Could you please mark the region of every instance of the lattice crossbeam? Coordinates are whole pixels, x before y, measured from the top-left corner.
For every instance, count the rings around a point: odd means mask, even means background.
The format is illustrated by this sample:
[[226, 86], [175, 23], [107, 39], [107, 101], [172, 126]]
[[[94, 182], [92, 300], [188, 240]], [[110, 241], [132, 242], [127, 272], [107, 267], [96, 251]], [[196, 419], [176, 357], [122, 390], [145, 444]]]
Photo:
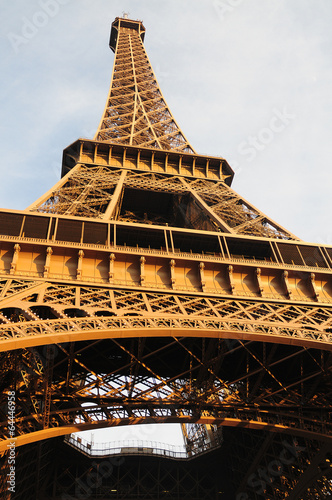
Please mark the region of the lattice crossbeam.
[[[33, 293], [33, 301], [29, 302], [33, 288], [12, 295], [10, 287], [7, 292], [6, 307], [3, 311], [3, 324], [0, 323], [1, 349], [10, 349], [19, 345], [23, 346], [44, 344], [49, 336], [55, 342], [61, 342], [61, 336], [69, 334], [74, 341], [93, 337], [97, 330], [101, 335], [116, 336], [118, 330], [125, 332], [140, 331], [155, 335], [159, 332], [172, 330], [187, 335], [230, 336], [236, 338], [255, 338], [267, 341], [318, 346], [328, 350], [332, 344], [332, 320], [330, 309], [318, 305], [314, 307], [307, 305], [266, 302], [262, 303], [238, 298], [221, 298], [159, 293], [132, 291], [119, 291], [108, 289], [35, 283], [36, 291], [43, 290], [38, 299]], [[66, 317], [66, 311], [75, 306], [75, 320]], [[41, 320], [33, 311], [47, 316]], [[58, 319], [50, 319], [55, 313]], [[15, 318], [24, 318], [22, 322]]]
[[144, 48], [140, 31], [145, 30], [140, 22], [130, 24], [126, 21], [117, 18], [113, 25], [113, 30], [116, 34], [115, 58], [111, 86], [104, 113], [95, 138], [99, 141], [109, 141], [124, 144], [137, 145], [175, 151], [194, 152], [192, 148], [172, 116], [160, 89]]
[[[117, 200], [113, 200], [121, 206], [121, 197], [129, 189], [144, 190], [179, 195], [186, 195], [192, 198], [198, 207], [196, 221], [191, 221], [192, 227], [200, 228], [197, 217], [202, 215], [211, 220], [211, 227], [216, 229], [235, 234], [251, 235], [270, 238], [296, 239], [294, 236], [266, 216], [222, 182], [202, 181], [189, 182], [180, 177], [159, 174], [143, 173], [133, 170], [128, 172], [122, 186], [122, 190], [117, 193]], [[112, 203], [115, 186], [119, 183], [120, 175], [119, 170], [110, 169], [106, 167], [93, 167], [86, 165], [80, 165], [78, 169], [76, 168], [64, 184], [51, 191], [46, 199], [41, 199], [41, 204], [35, 204], [32, 209], [40, 212], [84, 216], [96, 218], [104, 217], [105, 212], [112, 213], [106, 209]], [[142, 222], [137, 216], [133, 215], [130, 219], [131, 221]], [[122, 220], [128, 220], [121, 218], [120, 210], [117, 215]], [[164, 224], [159, 218], [157, 224]]]

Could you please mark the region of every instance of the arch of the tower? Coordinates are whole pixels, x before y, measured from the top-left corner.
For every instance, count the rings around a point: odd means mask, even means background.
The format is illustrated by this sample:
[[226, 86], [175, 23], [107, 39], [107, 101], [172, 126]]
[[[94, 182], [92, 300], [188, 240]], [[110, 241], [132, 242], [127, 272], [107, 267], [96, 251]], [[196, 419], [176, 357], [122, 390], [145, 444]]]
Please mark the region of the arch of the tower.
[[[75, 309], [75, 313], [79, 312], [79, 316], [75, 316], [75, 329], [67, 318], [58, 320], [38, 321], [28, 325], [11, 325], [2, 329], [5, 333], [4, 338], [0, 346], [1, 351], [10, 351], [14, 349], [42, 346], [53, 344], [89, 340], [146, 337], [165, 337], [212, 338], [239, 341], [253, 341], [274, 343], [297, 346], [304, 348], [317, 348], [329, 351], [332, 349], [330, 338], [332, 332], [318, 331], [312, 328], [306, 330], [300, 327], [295, 329], [278, 324], [271, 327], [263, 323], [256, 323], [247, 328], [244, 322], [235, 320], [230, 325], [224, 324], [219, 320], [214, 321], [209, 318], [182, 315], [171, 317], [166, 317], [157, 315], [152, 318], [146, 318], [142, 315], [130, 313], [123, 317], [117, 317], [106, 311], [104, 315], [89, 316], [83, 312]], [[15, 314], [20, 314], [23, 322], [23, 312], [15, 308]], [[87, 318], [81, 320], [76, 318]]]
[[29, 287], [20, 298], [9, 299], [9, 306], [0, 308], [0, 352], [51, 344], [102, 339], [141, 337], [199, 337], [275, 343], [327, 350], [331, 350], [332, 324], [329, 308], [318, 306], [314, 307], [304, 304], [255, 301], [238, 297], [221, 297], [167, 293], [153, 293], [129, 290], [115, 290], [57, 285], [43, 286], [43, 297], [39, 300]]
[[[2, 363], [6, 366], [7, 380], [1, 382], [4, 396], [15, 386], [18, 400], [16, 417], [17, 435], [17, 446], [78, 431], [113, 426], [157, 422], [168, 422], [208, 424], [256, 429], [308, 437], [318, 436], [323, 440], [329, 440], [331, 411], [324, 393], [331, 362], [330, 346], [329, 342], [308, 340], [305, 333], [296, 339], [285, 331], [269, 336], [259, 324], [253, 325], [251, 331], [243, 332], [221, 329], [221, 323], [205, 317], [185, 316], [146, 318], [142, 316], [89, 316], [79, 313], [74, 323], [69, 319], [34, 321], [16, 321], [11, 327], [7, 322], [7, 334], [26, 326], [19, 337], [3, 341]], [[2, 437], [8, 436], [6, 414], [2, 409]], [[9, 440], [4, 439], [0, 444], [5, 449]], [[318, 393], [320, 405], [315, 403]], [[80, 321], [84, 327], [80, 331]]]
[[[15, 447], [25, 446], [25, 445], [72, 434], [89, 430], [94, 431], [101, 429], [107, 429], [111, 427], [120, 427], [132, 425], [156, 424], [186, 424], [209, 425], [243, 429], [263, 431], [268, 433], [279, 434], [286, 436], [293, 436], [301, 437], [305, 439], [317, 439], [331, 446], [332, 440], [330, 435], [307, 430], [295, 429], [279, 424], [271, 424], [260, 421], [248, 421], [237, 418], [218, 418], [211, 416], [193, 417], [182, 415], [176, 417], [136, 417], [125, 419], [113, 419], [111, 423], [107, 421], [92, 423], [80, 423], [59, 427], [53, 427], [21, 435], [15, 438]], [[7, 439], [0, 442], [0, 453], [7, 451], [9, 445], [14, 439]]]

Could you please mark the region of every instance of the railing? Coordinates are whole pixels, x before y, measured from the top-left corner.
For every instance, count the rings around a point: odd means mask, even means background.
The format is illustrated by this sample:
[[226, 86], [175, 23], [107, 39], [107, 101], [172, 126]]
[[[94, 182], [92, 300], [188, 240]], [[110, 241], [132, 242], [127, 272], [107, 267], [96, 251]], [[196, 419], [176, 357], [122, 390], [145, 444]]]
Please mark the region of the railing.
[[135, 456], [139, 455], [152, 456], [157, 456], [177, 460], [189, 460], [198, 456], [206, 453], [220, 447], [222, 442], [222, 438], [217, 438], [212, 441], [203, 443], [200, 447], [197, 444], [193, 447], [177, 446], [158, 442], [134, 440], [128, 440], [94, 444], [78, 436], [70, 435], [65, 437], [65, 442], [72, 447], [78, 450], [87, 456], [94, 457], [125, 456]]
[[[157, 255], [171, 258], [179, 258], [209, 262], [232, 263], [236, 263], [244, 265], [256, 266], [258, 265], [263, 267], [285, 269], [302, 269], [307, 272], [316, 272], [321, 269], [324, 273], [331, 273], [331, 265], [324, 266], [314, 265], [287, 263], [280, 261], [274, 261], [256, 258], [257, 257], [248, 258], [245, 256], [223, 256], [219, 253], [213, 252], [203, 252], [199, 253], [193, 252], [185, 252], [175, 248], [174, 253], [172, 249], [166, 250], [141, 247], [138, 246], [134, 247], [123, 245], [115, 245], [108, 243], [103, 244], [76, 242], [49, 239], [35, 238], [22, 236], [0, 235], [0, 240], [11, 241], [18, 243], [27, 243], [42, 244], [57, 247], [67, 247], [83, 249], [93, 249], [101, 251], [113, 252], [122, 252], [141, 255]], [[28, 272], [23, 275], [36, 276], [43, 274], [36, 271]], [[91, 279], [83, 278], [86, 280], [98, 282], [102, 282], [104, 279]], [[1, 274], [8, 274], [9, 269], [0, 270]], [[318, 245], [312, 248], [316, 250], [324, 247]], [[72, 278], [68, 274], [65, 279]], [[49, 275], [49, 277], [57, 277], [54, 275]]]

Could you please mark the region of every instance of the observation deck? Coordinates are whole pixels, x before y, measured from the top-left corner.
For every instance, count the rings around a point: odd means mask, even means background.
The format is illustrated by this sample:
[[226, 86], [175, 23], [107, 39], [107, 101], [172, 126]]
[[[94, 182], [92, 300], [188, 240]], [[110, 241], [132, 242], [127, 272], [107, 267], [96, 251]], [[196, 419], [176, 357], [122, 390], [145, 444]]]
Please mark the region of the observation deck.
[[141, 455], [148, 456], [156, 456], [176, 460], [189, 460], [202, 455], [220, 447], [223, 441], [220, 429], [214, 432], [211, 439], [200, 442], [194, 441], [191, 446], [172, 445], [167, 443], [163, 443], [151, 441], [133, 440], [127, 440], [103, 443], [98, 443], [94, 444], [86, 440], [79, 436], [71, 435], [66, 436], [64, 442], [84, 455], [93, 458], [102, 458], [114, 456], [137, 456]]
[[117, 43], [118, 34], [121, 28], [132, 30], [136, 30], [139, 34], [141, 38], [142, 42], [144, 42], [145, 28], [142, 21], [136, 20], [137, 21], [126, 18], [115, 17], [117, 18], [114, 21], [111, 26], [111, 32], [109, 45], [112, 51], [115, 52]]

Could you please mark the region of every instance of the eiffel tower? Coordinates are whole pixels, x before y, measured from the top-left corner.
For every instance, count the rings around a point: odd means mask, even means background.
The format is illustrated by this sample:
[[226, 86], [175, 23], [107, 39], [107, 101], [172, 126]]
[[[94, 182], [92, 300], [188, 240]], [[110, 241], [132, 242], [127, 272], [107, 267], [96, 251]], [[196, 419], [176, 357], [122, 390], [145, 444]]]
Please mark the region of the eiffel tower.
[[[235, 173], [224, 158], [197, 154], [177, 124], [161, 92], [144, 47], [144, 23], [123, 17], [112, 23], [110, 47], [115, 53], [111, 85], [102, 117], [94, 140], [80, 139], [64, 149], [61, 180], [24, 211], [0, 210], [1, 257], [0, 262], [1, 413], [1, 498], [47, 499], [82, 498], [117, 499], [311, 499], [328, 498], [332, 493], [331, 471], [332, 449], [332, 383], [332, 247], [304, 242], [275, 222], [230, 188]], [[100, 455], [91, 465], [91, 448], [70, 435], [75, 432], [124, 425], [170, 422], [182, 424], [188, 450], [184, 461], [172, 462], [153, 455], [151, 449], [137, 448], [131, 455], [114, 462], [108, 474], [99, 472], [99, 481], [91, 482], [92, 469], [104, 465]], [[11, 473], [10, 460], [14, 455], [16, 470]], [[14, 473], [15, 493], [8, 489]]]

